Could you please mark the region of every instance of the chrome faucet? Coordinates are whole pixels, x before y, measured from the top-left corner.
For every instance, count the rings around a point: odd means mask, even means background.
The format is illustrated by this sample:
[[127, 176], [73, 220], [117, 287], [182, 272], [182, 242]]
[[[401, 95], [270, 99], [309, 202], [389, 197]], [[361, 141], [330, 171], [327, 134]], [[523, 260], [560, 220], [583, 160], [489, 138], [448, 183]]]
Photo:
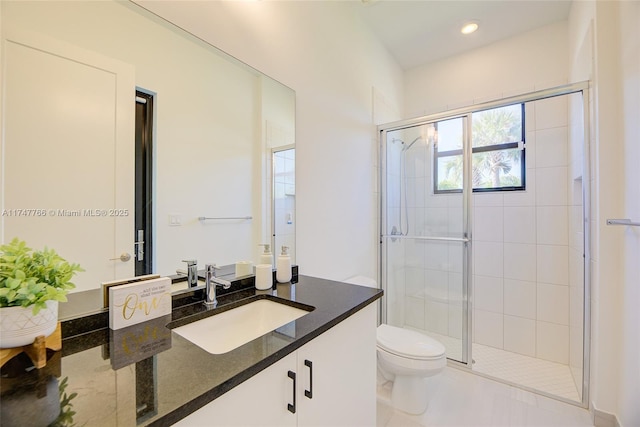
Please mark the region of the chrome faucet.
[[220, 286], [224, 289], [229, 289], [231, 285], [231, 282], [215, 277], [215, 270], [218, 268], [213, 264], [206, 264], [205, 269], [205, 281], [206, 285], [205, 290], [205, 297], [204, 304], [208, 307], [213, 308], [217, 307], [218, 302], [216, 296], [216, 287]]
[[195, 287], [198, 285], [198, 281], [197, 262], [196, 260], [184, 260], [182, 261], [187, 263], [187, 279], [188, 287], [190, 288]]

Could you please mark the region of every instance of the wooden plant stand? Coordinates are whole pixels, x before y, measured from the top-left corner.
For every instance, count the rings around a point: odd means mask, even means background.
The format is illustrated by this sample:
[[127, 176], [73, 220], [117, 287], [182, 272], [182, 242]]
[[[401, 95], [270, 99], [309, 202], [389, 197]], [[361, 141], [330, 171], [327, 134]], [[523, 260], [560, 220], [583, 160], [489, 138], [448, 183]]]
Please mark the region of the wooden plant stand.
[[58, 351], [62, 348], [61, 331], [61, 324], [59, 321], [56, 328], [52, 334], [46, 337], [42, 335], [37, 337], [32, 344], [20, 347], [0, 349], [0, 367], [17, 355], [23, 352], [27, 354], [36, 368], [40, 369], [46, 366], [47, 360], [46, 350], [49, 349], [54, 351]]

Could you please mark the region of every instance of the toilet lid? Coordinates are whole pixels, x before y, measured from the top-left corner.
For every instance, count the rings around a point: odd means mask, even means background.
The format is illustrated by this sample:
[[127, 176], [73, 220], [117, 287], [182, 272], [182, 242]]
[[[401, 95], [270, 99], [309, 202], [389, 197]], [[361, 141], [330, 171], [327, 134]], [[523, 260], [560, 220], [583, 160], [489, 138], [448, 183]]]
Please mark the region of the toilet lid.
[[377, 344], [381, 349], [400, 356], [416, 359], [437, 359], [443, 357], [445, 353], [445, 347], [438, 341], [430, 337], [419, 332], [400, 328], [384, 324], [377, 327]]

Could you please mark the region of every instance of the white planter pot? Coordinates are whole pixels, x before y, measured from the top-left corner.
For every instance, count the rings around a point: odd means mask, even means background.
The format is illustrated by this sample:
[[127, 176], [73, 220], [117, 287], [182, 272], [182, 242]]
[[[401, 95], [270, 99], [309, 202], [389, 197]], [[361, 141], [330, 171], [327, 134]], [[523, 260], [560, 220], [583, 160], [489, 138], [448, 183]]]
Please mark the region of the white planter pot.
[[32, 307], [6, 307], [0, 308], [0, 348], [12, 348], [32, 344], [37, 336], [44, 335], [45, 337], [51, 335], [56, 329], [58, 317], [58, 301], [46, 301], [46, 308], [41, 309], [35, 317], [32, 312]]

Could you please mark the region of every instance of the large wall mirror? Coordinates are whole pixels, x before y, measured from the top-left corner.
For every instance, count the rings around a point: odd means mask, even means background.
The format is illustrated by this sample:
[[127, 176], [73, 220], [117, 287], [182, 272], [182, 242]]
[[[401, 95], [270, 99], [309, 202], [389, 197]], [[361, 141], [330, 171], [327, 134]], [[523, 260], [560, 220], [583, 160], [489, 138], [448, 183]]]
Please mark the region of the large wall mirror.
[[[295, 185], [294, 176], [295, 93], [289, 88], [132, 3], [111, 1], [91, 2], [48, 2], [4, 1], [0, 3], [2, 39], [2, 125], [1, 176], [2, 242], [19, 237], [33, 247], [50, 247], [87, 270], [76, 277], [77, 291], [97, 290], [102, 282], [134, 276], [140, 257], [155, 274], [170, 275], [187, 267], [183, 260], [195, 259], [201, 270], [206, 262], [224, 265], [247, 260], [256, 263], [263, 243], [289, 246], [295, 262]], [[136, 214], [147, 215], [142, 225], [136, 225]]]

